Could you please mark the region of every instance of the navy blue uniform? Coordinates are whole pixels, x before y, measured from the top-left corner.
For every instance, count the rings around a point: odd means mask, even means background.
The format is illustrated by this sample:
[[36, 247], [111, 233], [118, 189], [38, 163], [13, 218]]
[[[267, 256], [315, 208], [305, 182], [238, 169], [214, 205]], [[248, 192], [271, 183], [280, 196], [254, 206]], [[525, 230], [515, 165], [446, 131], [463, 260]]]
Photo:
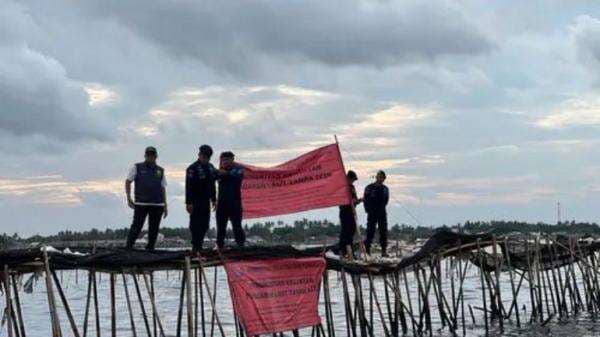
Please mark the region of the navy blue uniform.
[[148, 218], [148, 240], [146, 249], [153, 249], [155, 245], [159, 230], [160, 223], [164, 212], [165, 203], [163, 190], [166, 184], [164, 169], [156, 164], [141, 162], [134, 165], [129, 173], [128, 180], [134, 182], [134, 205], [135, 203], [133, 220], [128, 235], [126, 246], [128, 248], [132, 248], [141, 232], [146, 218]]
[[364, 206], [367, 213], [367, 234], [365, 242], [365, 248], [369, 254], [370, 250], [375, 234], [377, 228], [379, 232], [379, 238], [382, 251], [382, 255], [386, 253], [387, 245], [387, 232], [388, 228], [386, 207], [389, 201], [389, 189], [383, 184], [372, 183], [365, 188], [364, 195]]
[[355, 234], [356, 230], [356, 219], [355, 214], [354, 205], [356, 205], [358, 199], [356, 190], [353, 184], [349, 184], [353, 205], [343, 205], [339, 207], [339, 213], [341, 229], [340, 233], [339, 244], [339, 249], [340, 255], [344, 254], [346, 250], [346, 246], [351, 246], [353, 242], [353, 238]]
[[241, 165], [234, 164], [231, 168], [227, 169], [227, 174], [218, 176], [219, 183], [217, 208], [216, 212], [217, 230], [217, 246], [221, 249], [224, 245], [226, 230], [228, 221], [231, 221], [235, 240], [238, 246], [242, 247], [245, 242], [245, 234], [242, 227], [242, 206], [241, 189], [244, 173], [244, 169]]
[[215, 184], [216, 178], [216, 170], [212, 164], [208, 163], [204, 164], [197, 160], [189, 166], [186, 171], [186, 205], [192, 205], [192, 211], [190, 215], [189, 227], [192, 238], [192, 246], [194, 251], [201, 251], [205, 236], [209, 228], [210, 218], [210, 202], [216, 202], [216, 188]]

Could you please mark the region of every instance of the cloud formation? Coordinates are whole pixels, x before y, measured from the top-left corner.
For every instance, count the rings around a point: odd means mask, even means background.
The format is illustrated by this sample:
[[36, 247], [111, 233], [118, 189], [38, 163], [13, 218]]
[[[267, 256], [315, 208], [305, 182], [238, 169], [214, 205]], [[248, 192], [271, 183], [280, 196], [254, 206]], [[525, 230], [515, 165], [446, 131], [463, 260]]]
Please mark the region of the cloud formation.
[[[379, 168], [387, 171], [394, 201], [390, 208], [390, 222], [415, 223], [408, 210], [426, 225], [448, 224], [471, 219], [503, 218], [552, 221], [555, 201], [561, 200], [567, 213], [581, 220], [594, 220], [600, 196], [598, 69], [600, 62], [600, 5], [587, 2], [543, 2], [545, 16], [539, 16], [539, 4], [517, 2], [484, 4], [473, 1], [236, 1], [180, 2], [129, 1], [43, 2], [0, 0], [0, 150], [5, 158], [0, 164], [0, 211], [7, 215], [5, 231], [37, 232], [128, 225], [131, 216], [123, 201], [122, 182], [130, 165], [142, 159], [144, 146], [155, 145], [159, 150], [159, 162], [166, 167], [172, 211], [165, 226], [186, 226], [187, 220], [182, 204], [183, 170], [195, 158], [199, 144], [210, 143], [216, 151], [233, 150], [242, 162], [272, 166], [339, 137], [346, 166], [359, 172], [359, 191]], [[337, 220], [335, 209], [297, 215]]]
[[113, 17], [145, 37], [163, 46], [177, 56], [198, 58], [207, 64], [227, 72], [235, 71], [248, 72], [243, 68], [259, 64], [262, 56], [272, 57], [298, 61], [304, 59], [333, 66], [364, 66], [383, 67], [423, 59], [433, 60], [448, 55], [468, 55], [488, 52], [494, 43], [488, 38], [460, 7], [449, 2], [411, 1], [401, 3], [385, 2], [341, 1], [312, 1], [275, 3], [266, 1], [236, 2], [140, 2], [100, 1], [90, 5], [90, 11], [95, 14]]
[[25, 30], [36, 28], [32, 18], [26, 14], [23, 8], [15, 4], [9, 3], [3, 9], [3, 13], [0, 17], [0, 31], [5, 32], [0, 39], [0, 100], [2, 104], [2, 112], [0, 116], [0, 132], [20, 137], [40, 135], [47, 138], [71, 141], [78, 141], [87, 139], [102, 140], [107, 136], [89, 106], [90, 98], [82, 84], [68, 77], [67, 72], [63, 65], [54, 58], [30, 47], [27, 42]]

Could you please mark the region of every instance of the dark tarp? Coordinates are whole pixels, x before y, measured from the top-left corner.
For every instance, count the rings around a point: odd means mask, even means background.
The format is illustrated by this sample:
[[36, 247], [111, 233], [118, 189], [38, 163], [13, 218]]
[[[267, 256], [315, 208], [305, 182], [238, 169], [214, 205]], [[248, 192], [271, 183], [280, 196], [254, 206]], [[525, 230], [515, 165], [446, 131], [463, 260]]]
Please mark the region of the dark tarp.
[[[421, 261], [443, 252], [449, 249], [456, 248], [474, 243], [479, 239], [482, 243], [481, 248], [485, 244], [489, 245], [489, 241], [492, 240], [492, 236], [488, 234], [473, 235], [456, 233], [444, 228], [435, 231], [434, 233], [426, 242], [417, 253], [400, 261], [397, 268], [401, 269], [420, 263]], [[474, 247], [469, 247], [466, 251], [471, 251]], [[461, 250], [456, 250], [454, 254], [459, 254]]]

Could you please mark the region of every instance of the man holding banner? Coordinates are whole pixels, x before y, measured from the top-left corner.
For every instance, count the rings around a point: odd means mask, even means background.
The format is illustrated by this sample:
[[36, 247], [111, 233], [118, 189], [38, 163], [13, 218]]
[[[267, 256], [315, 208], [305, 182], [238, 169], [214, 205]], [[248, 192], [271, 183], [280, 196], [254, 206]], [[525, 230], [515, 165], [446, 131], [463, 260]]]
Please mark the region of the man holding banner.
[[217, 247], [221, 250], [224, 246], [227, 224], [231, 220], [235, 241], [239, 247], [243, 247], [245, 242], [245, 234], [242, 225], [242, 194], [241, 190], [244, 177], [244, 167], [234, 162], [234, 154], [229, 151], [222, 153], [220, 157], [220, 168], [218, 172], [219, 187], [216, 213], [217, 231]]
[[193, 252], [201, 252], [204, 239], [209, 227], [211, 212], [211, 204], [216, 207], [216, 190], [215, 186], [216, 170], [210, 162], [213, 151], [209, 145], [201, 145], [198, 154], [198, 159], [187, 168], [186, 173], [185, 196], [186, 209], [190, 216], [189, 223], [189, 228], [191, 233]]
[[[218, 245], [223, 246], [227, 222], [231, 219], [238, 244], [243, 244], [242, 217], [246, 219], [279, 215], [341, 205], [350, 205], [354, 202], [337, 144], [331, 144], [309, 152], [282, 164], [267, 168], [235, 163], [233, 153], [223, 152], [219, 174], [219, 197], [217, 209]], [[326, 264], [324, 256], [309, 256], [307, 257], [258, 259], [254, 260], [240, 259], [225, 259], [224, 264], [228, 278], [234, 310], [247, 336], [253, 336], [293, 330], [319, 325], [321, 321], [318, 310], [320, 283]]]
[[218, 172], [219, 186], [217, 208], [217, 247], [223, 248], [227, 224], [231, 220], [236, 243], [240, 246], [244, 246], [245, 236], [242, 226], [242, 218], [246, 219], [282, 215], [335, 206], [348, 205], [353, 203], [351, 187], [348, 183], [338, 143], [321, 147], [282, 164], [272, 167], [259, 167], [235, 162], [233, 152], [222, 152], [221, 157], [221, 166]]
[[[257, 259], [253, 260], [242, 259], [238, 260], [226, 259], [224, 263], [228, 278], [234, 310], [247, 336], [253, 336], [294, 330], [319, 325], [321, 321], [318, 310], [320, 286], [326, 263], [324, 256], [309, 256], [305, 257]], [[221, 193], [228, 191], [227, 178], [237, 177], [234, 185], [241, 184], [241, 195], [244, 219], [288, 214], [321, 208], [352, 204], [351, 192], [337, 144], [331, 144], [309, 152], [282, 164], [268, 168], [234, 164], [232, 153], [230, 158], [222, 161], [223, 170], [219, 187], [219, 206], [224, 206]], [[227, 221], [218, 221], [223, 237]]]
[[353, 184], [358, 180], [357, 174], [353, 171], [349, 170], [346, 176], [348, 185], [351, 193], [352, 203], [340, 206], [339, 209], [340, 227], [341, 225], [339, 244], [338, 248], [340, 257], [341, 256], [345, 255], [347, 246], [352, 246], [354, 236], [357, 228], [355, 207], [363, 200], [358, 198], [356, 190]]

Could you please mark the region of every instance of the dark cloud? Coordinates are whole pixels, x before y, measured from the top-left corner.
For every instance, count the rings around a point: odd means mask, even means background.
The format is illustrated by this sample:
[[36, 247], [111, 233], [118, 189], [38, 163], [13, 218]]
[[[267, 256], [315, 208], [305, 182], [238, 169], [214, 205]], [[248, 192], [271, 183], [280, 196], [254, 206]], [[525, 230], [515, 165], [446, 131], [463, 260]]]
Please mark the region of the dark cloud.
[[0, 128], [0, 132], [16, 136], [26, 136], [39, 135], [54, 139], [71, 141], [86, 139], [102, 139], [106, 136], [97, 123], [96, 119], [92, 118], [88, 103], [88, 96], [82, 84], [68, 78], [65, 68], [55, 59], [29, 47], [25, 36], [27, 30], [35, 31], [36, 27], [30, 17], [26, 15], [20, 7], [13, 5], [7, 5], [1, 17], [0, 30], [5, 32], [0, 39]]
[[256, 61], [263, 55], [295, 59], [303, 59], [335, 66], [355, 65], [381, 67], [399, 64], [408, 61], [426, 59], [430, 60], [446, 55], [467, 55], [483, 53], [491, 49], [492, 43], [478, 27], [456, 6], [438, 2], [407, 2], [400, 4], [393, 2], [336, 1], [285, 1], [281, 2], [255, 1], [232, 2], [226, 1], [192, 2], [100, 1], [90, 10], [95, 14], [102, 13], [106, 16], [118, 19], [122, 24], [130, 27], [142, 36], [163, 46], [173, 53], [185, 57], [199, 58], [206, 63], [227, 71], [244, 71], [243, 67], [256, 66]]
[[0, 131], [18, 136], [41, 135], [64, 140], [102, 139], [103, 135], [89, 116], [88, 98], [86, 92], [79, 86], [70, 82], [65, 76], [64, 69], [55, 61], [24, 47], [8, 48], [0, 48], [0, 65], [5, 71], [0, 72], [0, 100], [2, 104], [0, 118]]

